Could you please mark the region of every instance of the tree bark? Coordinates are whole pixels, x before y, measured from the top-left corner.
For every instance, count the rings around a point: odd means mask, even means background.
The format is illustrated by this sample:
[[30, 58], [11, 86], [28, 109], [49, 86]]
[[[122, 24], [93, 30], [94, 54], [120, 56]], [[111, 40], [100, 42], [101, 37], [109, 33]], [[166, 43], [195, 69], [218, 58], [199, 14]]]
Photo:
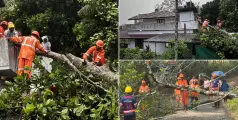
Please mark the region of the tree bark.
[[92, 77], [100, 80], [101, 80], [101, 81], [110, 83], [112, 82], [115, 86], [117, 83], [118, 77], [119, 77], [118, 73], [115, 73], [110, 70], [109, 67], [108, 67], [105, 65], [98, 67], [100, 66], [92, 65], [91, 63], [87, 63], [87, 65], [85, 66], [82, 65], [83, 60], [82, 59], [75, 56], [69, 53], [69, 54], [66, 55], [72, 63], [74, 65], [79, 69], [83, 71], [86, 74], [91, 74], [95, 77]]

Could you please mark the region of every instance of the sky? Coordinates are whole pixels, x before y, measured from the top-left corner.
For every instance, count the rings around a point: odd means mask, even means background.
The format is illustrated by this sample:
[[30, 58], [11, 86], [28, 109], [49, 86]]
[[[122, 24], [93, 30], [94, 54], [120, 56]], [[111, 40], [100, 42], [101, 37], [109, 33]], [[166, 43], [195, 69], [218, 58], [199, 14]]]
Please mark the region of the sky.
[[[139, 14], [148, 13], [153, 12], [155, 8], [156, 4], [160, 3], [165, 0], [119, 0], [119, 25], [126, 24], [130, 24], [134, 22], [132, 21], [128, 21], [129, 18]], [[205, 3], [213, 0], [191, 0], [191, 1], [195, 3], [200, 3], [199, 5], [205, 4]], [[190, 1], [190, 0], [186, 0], [186, 1]]]

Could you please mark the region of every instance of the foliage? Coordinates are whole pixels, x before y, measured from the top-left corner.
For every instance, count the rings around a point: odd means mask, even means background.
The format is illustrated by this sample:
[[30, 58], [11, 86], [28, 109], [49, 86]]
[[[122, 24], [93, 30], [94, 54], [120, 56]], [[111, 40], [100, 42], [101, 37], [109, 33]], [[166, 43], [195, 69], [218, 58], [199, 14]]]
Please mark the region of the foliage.
[[[148, 74], [144, 74], [147, 72], [146, 69], [145, 63], [142, 61], [121, 61], [120, 64], [120, 89], [124, 90], [125, 86], [127, 85], [131, 85], [133, 89], [133, 93], [137, 96], [137, 102], [141, 100], [140, 106], [137, 107], [136, 114], [138, 120], [142, 119], [163, 116], [170, 114], [174, 112], [174, 107], [171, 102], [171, 97], [174, 95], [172, 95], [170, 90], [161, 88], [158, 88], [158, 85], [154, 86], [153, 87], [149, 79], [146, 79]], [[152, 92], [157, 91], [156, 94], [151, 95], [147, 96], [143, 95], [139, 96], [139, 93], [138, 93], [141, 82], [142, 79], [146, 80], [147, 85], [149, 86]], [[124, 92], [122, 91], [122, 93], [120, 96], [121, 98], [124, 94]], [[144, 111], [142, 106], [146, 106], [145, 107]]]
[[[173, 11], [175, 4], [175, 0], [164, 0], [163, 2], [159, 3], [156, 5], [156, 9], [158, 9], [160, 11]], [[185, 0], [178, 0], [178, 5], [182, 5], [183, 4]]]
[[[162, 59], [174, 59], [175, 53], [176, 52], [174, 52], [176, 48], [175, 47], [175, 40], [174, 40], [172, 41], [171, 42], [171, 43], [168, 49], [165, 51], [164, 52], [162, 55]], [[178, 44], [178, 59], [183, 59], [185, 55], [188, 50], [188, 48], [186, 44], [185, 44], [183, 40], [177, 40], [179, 41]]]
[[117, 3], [112, 0], [78, 0], [81, 1], [84, 5], [84, 6], [78, 13], [79, 16], [81, 21], [76, 24], [75, 25], [73, 29], [73, 30], [76, 35], [77, 39], [80, 43], [80, 46], [84, 48], [84, 47], [88, 48], [89, 46], [94, 45], [97, 40], [100, 39], [104, 40], [105, 44], [106, 53], [112, 58], [110, 59], [117, 59], [118, 55], [117, 57], [118, 50], [116, 46], [118, 45], [117, 40], [117, 34], [118, 18], [118, 14]]
[[229, 100], [227, 102], [227, 106], [230, 111], [231, 109], [231, 112], [235, 113], [233, 114], [238, 114], [238, 98], [233, 98], [235, 99]]
[[[96, 120], [103, 119], [117, 119], [117, 91], [115, 87], [110, 87], [110, 91], [107, 93], [98, 90], [87, 83], [79, 76], [67, 71], [67, 67], [57, 64], [53, 67], [52, 73], [48, 74], [44, 70], [40, 69], [40, 76], [33, 76], [30, 80], [26, 80], [26, 75], [16, 77], [13, 82], [9, 81], [5, 81], [5, 88], [1, 90], [0, 97], [1, 114], [5, 114], [6, 112], [13, 111], [18, 114], [21, 114], [21, 110], [23, 113], [23, 118], [26, 120], [33, 120], [37, 119], [41, 120], [50, 119], [66, 120], [75, 119], [92, 119]], [[2, 115], [2, 119], [7, 116]], [[56, 68], [55, 66], [62, 66]], [[52, 87], [54, 85], [57, 87]]]
[[121, 48], [120, 51], [120, 59], [155, 59], [156, 57], [155, 52], [152, 52], [150, 48], [147, 46], [148, 47], [144, 50], [139, 50], [141, 49], [137, 47], [135, 48]]
[[126, 63], [120, 64], [120, 89], [124, 91], [125, 87], [128, 85], [132, 87], [134, 92], [137, 93], [139, 89], [139, 87], [144, 76], [144, 73], [138, 73], [137, 71], [136, 62], [129, 62], [131, 63]]
[[92, 45], [94, 45], [96, 40], [101, 39], [105, 41], [106, 57], [111, 61], [116, 60], [118, 56], [117, 54], [118, 50], [116, 46], [117, 46], [117, 29], [118, 15], [117, 4], [115, 0], [68, 0], [64, 1], [60, 0], [47, 0], [49, 1], [41, 0], [34, 1], [30, 0], [11, 0], [7, 2], [6, 8], [2, 9], [2, 15], [3, 19], [9, 21], [13, 21], [16, 27], [16, 29], [22, 33], [22, 35], [29, 35], [32, 30], [36, 30], [39, 31], [41, 36], [46, 35], [50, 36], [50, 41], [52, 44], [52, 50], [56, 52], [70, 52], [74, 54], [80, 55], [84, 52]]
[[207, 19], [211, 22], [208, 24], [212, 25], [216, 25], [217, 23], [218, 18], [219, 20], [219, 16], [220, 8], [219, 10], [220, 4], [220, 0], [214, 0], [212, 1], [205, 3], [207, 4], [202, 5], [201, 11], [200, 15], [201, 15], [203, 19]]
[[47, 1], [41, 0], [34, 1], [24, 0], [15, 0], [11, 2], [13, 7], [4, 10], [2, 15], [4, 20], [11, 21], [15, 22], [16, 28], [16, 29], [20, 31], [24, 35], [29, 35], [32, 30], [36, 30], [39, 31], [41, 36], [46, 35], [51, 36], [50, 40], [53, 45], [51, 50], [58, 51], [66, 51], [69, 47], [72, 51], [72, 46], [75, 46], [75, 36], [71, 28], [73, 27], [78, 19], [77, 15], [77, 11], [81, 8], [80, 2], [76, 0], [66, 0], [68, 1], [54, 0]]
[[211, 29], [209, 31], [205, 33], [201, 33], [200, 35], [200, 39], [202, 43], [203, 46], [212, 49], [214, 51], [216, 51], [220, 57], [228, 59], [234, 58], [238, 58], [236, 57], [238, 53], [237, 52], [238, 49], [237, 46], [238, 43], [236, 42], [238, 38], [236, 37], [230, 37], [223, 34], [219, 31]]
[[232, 32], [238, 32], [238, 22], [237, 24], [238, 17], [237, 19], [238, 15], [238, 1], [234, 0], [221, 0], [220, 3], [220, 13], [219, 15], [220, 17], [223, 21], [223, 25], [226, 29], [227, 31]]

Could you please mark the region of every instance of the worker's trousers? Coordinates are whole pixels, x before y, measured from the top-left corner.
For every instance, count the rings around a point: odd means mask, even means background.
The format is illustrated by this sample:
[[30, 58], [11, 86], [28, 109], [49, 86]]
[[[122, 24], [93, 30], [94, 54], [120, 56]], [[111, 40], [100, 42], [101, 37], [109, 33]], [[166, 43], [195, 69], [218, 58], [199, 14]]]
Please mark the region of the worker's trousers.
[[[31, 78], [31, 73], [32, 75], [31, 71], [32, 65], [33, 60], [31, 60], [23, 58], [18, 58], [18, 75], [22, 75], [24, 73], [28, 74], [28, 78]], [[28, 68], [25, 68], [26, 67]]]

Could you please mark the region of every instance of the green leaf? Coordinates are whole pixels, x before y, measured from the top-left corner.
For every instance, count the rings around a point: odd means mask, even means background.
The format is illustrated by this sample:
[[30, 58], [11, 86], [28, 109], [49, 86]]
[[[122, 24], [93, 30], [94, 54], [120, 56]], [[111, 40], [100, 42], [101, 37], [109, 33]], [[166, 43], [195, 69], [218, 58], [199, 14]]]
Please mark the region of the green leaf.
[[90, 117], [95, 118], [97, 116], [94, 114], [90, 114]]
[[43, 116], [46, 116], [47, 114], [47, 109], [45, 108], [43, 108], [42, 111]]
[[27, 103], [26, 108], [22, 109], [24, 110], [24, 114], [25, 113], [28, 115], [34, 112], [36, 107], [35, 108], [34, 104], [28, 104]]
[[55, 78], [55, 74], [54, 73], [50, 73], [49, 77], [50, 79], [54, 79]]
[[91, 96], [88, 96], [90, 100], [94, 100], [95, 97]]
[[76, 111], [76, 116], [81, 116], [82, 112], [88, 108], [84, 105], [81, 105], [81, 107], [80, 105]]
[[68, 108], [64, 109], [61, 111], [61, 114], [68, 114]]

